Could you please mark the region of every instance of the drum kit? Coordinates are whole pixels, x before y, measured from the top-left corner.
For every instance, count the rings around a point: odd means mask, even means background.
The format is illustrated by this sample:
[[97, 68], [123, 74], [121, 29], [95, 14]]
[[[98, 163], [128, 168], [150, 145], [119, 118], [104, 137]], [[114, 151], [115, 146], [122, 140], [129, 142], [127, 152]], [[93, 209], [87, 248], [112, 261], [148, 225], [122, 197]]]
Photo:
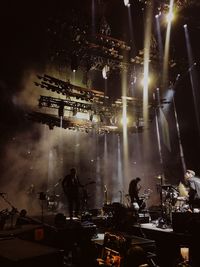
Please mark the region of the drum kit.
[[59, 179], [57, 183], [50, 187], [46, 192], [47, 209], [47, 210], [52, 211], [57, 211], [57, 210], [59, 206], [61, 195], [57, 193], [56, 194], [56, 189], [62, 180], [63, 179]]
[[[60, 184], [61, 180], [61, 178], [57, 183], [49, 188], [46, 192], [47, 209], [50, 211], [57, 211], [61, 202], [62, 194], [60, 194], [56, 193], [56, 187]], [[88, 193], [87, 186], [95, 183], [95, 181], [90, 181], [82, 186], [81, 189], [80, 195], [81, 207], [82, 210], [85, 211], [88, 209], [88, 200], [91, 196]]]
[[180, 196], [180, 194], [178, 188], [174, 187], [175, 186], [168, 184], [166, 184], [161, 186], [162, 190], [161, 192], [162, 196], [162, 209], [167, 221], [170, 223], [172, 222], [172, 213], [175, 212], [185, 212], [189, 210], [188, 199], [186, 196]]
[[[188, 211], [189, 207], [187, 203], [187, 197], [180, 196], [179, 193], [178, 189], [172, 185], [168, 184], [166, 184], [161, 186], [162, 198], [162, 208], [167, 217], [171, 217], [171, 213], [174, 212], [183, 212]], [[55, 187], [56, 188], [60, 183], [60, 179], [58, 182], [46, 191], [47, 209], [50, 211], [57, 211], [59, 204], [61, 201], [61, 195], [56, 193]], [[142, 205], [138, 206], [137, 203], [130, 203], [130, 199], [129, 194], [125, 195], [127, 205], [124, 206], [130, 207], [132, 204], [134, 209], [142, 209], [146, 207], [146, 203], [152, 193], [152, 189], [146, 189], [140, 196], [140, 200], [141, 204]], [[87, 186], [96, 182], [92, 181], [82, 186], [81, 191], [82, 189], [81, 196], [81, 205], [83, 210], [87, 210], [89, 195], [87, 190]], [[104, 203], [107, 203], [107, 189], [105, 185], [104, 188]]]

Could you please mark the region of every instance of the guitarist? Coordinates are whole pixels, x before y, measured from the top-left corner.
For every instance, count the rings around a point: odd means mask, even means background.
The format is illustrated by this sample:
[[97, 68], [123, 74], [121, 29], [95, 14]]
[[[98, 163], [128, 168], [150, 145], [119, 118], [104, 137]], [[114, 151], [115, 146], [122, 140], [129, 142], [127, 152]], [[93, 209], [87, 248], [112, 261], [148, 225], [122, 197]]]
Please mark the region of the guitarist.
[[67, 198], [68, 202], [68, 206], [70, 219], [73, 219], [73, 215], [75, 215], [77, 217], [79, 215], [80, 205], [80, 199], [79, 188], [82, 187], [82, 186], [77, 175], [77, 172], [75, 168], [71, 168], [69, 174], [65, 176], [62, 182], [62, 187], [65, 194]]
[[136, 203], [138, 204], [138, 209], [142, 209], [143, 207], [143, 199], [142, 201], [139, 197], [139, 191], [141, 190], [141, 186], [140, 183], [141, 179], [140, 177], [136, 177], [136, 178], [131, 180], [129, 184], [129, 190], [128, 188], [130, 198], [131, 200], [131, 204]]

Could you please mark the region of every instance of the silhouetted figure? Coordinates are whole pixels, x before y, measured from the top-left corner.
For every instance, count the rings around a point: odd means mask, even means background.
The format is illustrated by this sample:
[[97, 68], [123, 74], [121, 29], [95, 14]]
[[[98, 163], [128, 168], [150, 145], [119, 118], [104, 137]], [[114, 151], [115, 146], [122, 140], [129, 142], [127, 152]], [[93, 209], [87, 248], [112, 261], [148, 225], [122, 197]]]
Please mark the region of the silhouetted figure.
[[128, 250], [125, 256], [124, 263], [124, 267], [147, 267], [149, 266], [148, 261], [147, 255], [143, 248], [142, 247], [137, 245], [132, 245]]
[[73, 214], [75, 211], [75, 216], [78, 216], [80, 207], [80, 199], [79, 188], [82, 187], [79, 180], [77, 176], [77, 173], [75, 168], [72, 168], [69, 174], [65, 176], [62, 182], [62, 184], [63, 190], [67, 198], [68, 202], [69, 214], [71, 220], [73, 218]]
[[[136, 202], [137, 203], [139, 207], [138, 206], [138, 210], [142, 208], [143, 208], [143, 200], [139, 198], [139, 192], [141, 188], [141, 184], [140, 186], [139, 183], [141, 180], [139, 177], [135, 177], [137, 178], [131, 180], [129, 184], [129, 194], [131, 201], [131, 203], [134, 207]], [[137, 209], [136, 206], [135, 208]]]
[[184, 176], [186, 185], [188, 188], [188, 203], [191, 209], [193, 210], [195, 208], [200, 208], [200, 180], [199, 178], [195, 176], [195, 172], [191, 170], [187, 170]]

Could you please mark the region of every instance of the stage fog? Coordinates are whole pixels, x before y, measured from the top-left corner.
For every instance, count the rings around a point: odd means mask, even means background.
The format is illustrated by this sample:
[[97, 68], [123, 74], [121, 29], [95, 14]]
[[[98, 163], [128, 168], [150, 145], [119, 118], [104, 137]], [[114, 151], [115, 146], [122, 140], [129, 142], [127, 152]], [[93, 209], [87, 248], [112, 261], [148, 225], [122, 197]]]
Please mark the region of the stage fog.
[[[108, 133], [98, 134], [94, 131], [86, 132], [75, 130], [64, 129], [60, 127], [53, 127], [51, 130], [48, 125], [30, 121], [27, 119], [26, 114], [37, 106], [38, 98], [45, 91], [40, 90], [34, 86], [35, 72], [26, 73], [21, 84], [21, 90], [12, 97], [12, 103], [16, 109], [23, 111], [20, 121], [21, 129], [16, 124], [16, 129], [9, 137], [7, 143], [4, 144], [3, 169], [1, 176], [1, 192], [5, 198], [0, 201], [1, 208], [10, 207], [9, 203], [18, 209], [30, 209], [35, 212], [40, 212], [41, 202], [39, 198], [41, 191], [48, 195], [56, 194], [59, 203], [57, 211], [64, 211], [66, 200], [62, 191], [61, 182], [63, 178], [73, 166], [77, 169], [79, 178], [88, 195], [88, 209], [98, 209], [102, 208], [105, 202], [109, 203], [118, 202], [129, 207], [130, 203], [128, 196], [128, 187], [130, 180], [138, 176], [141, 178], [141, 187], [140, 195], [149, 190], [150, 195], [147, 201], [147, 206], [159, 205], [159, 189], [161, 169], [158, 148], [158, 143], [154, 119], [142, 132], [134, 133], [128, 133], [126, 148], [124, 142], [123, 133]], [[31, 186], [34, 186], [36, 194], [34, 199], [30, 200], [28, 192]], [[105, 190], [107, 190], [106, 199], [105, 198]], [[48, 92], [49, 95], [53, 93]]]

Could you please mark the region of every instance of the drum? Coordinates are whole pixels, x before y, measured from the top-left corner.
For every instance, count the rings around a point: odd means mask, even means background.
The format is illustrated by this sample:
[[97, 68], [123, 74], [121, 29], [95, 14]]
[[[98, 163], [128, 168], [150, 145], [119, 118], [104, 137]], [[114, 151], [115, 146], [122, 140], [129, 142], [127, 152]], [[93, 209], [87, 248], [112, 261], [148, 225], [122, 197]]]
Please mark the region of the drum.
[[48, 210], [54, 211], [57, 210], [59, 203], [59, 195], [54, 194], [52, 195], [47, 195], [47, 206]]
[[175, 209], [180, 211], [186, 207], [187, 205], [186, 206], [187, 198], [185, 197], [180, 197], [180, 196], [176, 198]]

